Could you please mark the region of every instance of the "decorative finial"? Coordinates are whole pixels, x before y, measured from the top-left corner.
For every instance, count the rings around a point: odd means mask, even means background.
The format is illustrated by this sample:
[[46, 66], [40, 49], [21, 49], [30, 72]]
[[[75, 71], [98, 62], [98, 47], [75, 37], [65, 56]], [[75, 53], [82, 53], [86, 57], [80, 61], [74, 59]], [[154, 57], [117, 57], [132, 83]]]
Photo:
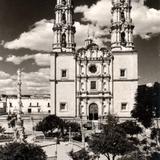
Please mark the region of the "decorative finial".
[[87, 34], [89, 39], [90, 35], [90, 25], [88, 23], [88, 33]]
[[93, 41], [91, 37], [90, 39], [90, 25], [88, 23], [88, 36], [86, 40], [85, 41], [85, 47], [86, 47], [92, 43]]
[[93, 40], [95, 39], [95, 33], [94, 28], [92, 32]]

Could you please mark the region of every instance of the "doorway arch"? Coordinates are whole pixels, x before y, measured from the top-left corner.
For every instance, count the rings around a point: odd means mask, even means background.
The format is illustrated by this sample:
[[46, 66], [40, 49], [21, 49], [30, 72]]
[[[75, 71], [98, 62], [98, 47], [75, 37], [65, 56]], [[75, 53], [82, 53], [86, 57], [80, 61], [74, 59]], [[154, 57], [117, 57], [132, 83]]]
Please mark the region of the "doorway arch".
[[90, 103], [89, 110], [89, 120], [98, 120], [98, 105], [96, 103], [92, 103], [91, 105]]

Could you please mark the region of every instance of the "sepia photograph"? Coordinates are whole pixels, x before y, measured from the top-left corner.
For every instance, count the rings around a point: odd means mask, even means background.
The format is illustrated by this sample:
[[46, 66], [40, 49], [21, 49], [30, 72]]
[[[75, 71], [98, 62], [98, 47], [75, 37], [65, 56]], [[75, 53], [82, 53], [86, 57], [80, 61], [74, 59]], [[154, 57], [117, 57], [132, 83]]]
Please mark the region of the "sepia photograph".
[[160, 160], [160, 0], [0, 0], [0, 160]]

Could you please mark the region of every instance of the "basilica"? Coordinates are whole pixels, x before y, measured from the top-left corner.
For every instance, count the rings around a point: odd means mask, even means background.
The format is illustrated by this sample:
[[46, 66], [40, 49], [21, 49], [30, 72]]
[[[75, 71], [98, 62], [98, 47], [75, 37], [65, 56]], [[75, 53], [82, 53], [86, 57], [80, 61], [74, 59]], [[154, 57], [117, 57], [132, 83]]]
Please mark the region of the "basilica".
[[81, 48], [76, 48], [75, 36], [76, 30], [73, 19], [74, 13], [74, 7], [71, 0], [57, 0], [57, 3], [55, 7], [55, 20], [53, 25], [54, 39], [53, 47], [50, 56], [51, 65], [50, 66], [50, 79], [51, 101], [51, 113], [63, 118], [82, 118], [88, 120], [96, 120], [105, 118], [109, 114], [113, 114], [119, 117], [130, 117], [130, 111], [133, 109], [135, 96], [138, 85], [138, 56], [137, 52], [134, 48], [133, 35], [134, 26], [132, 22], [131, 13], [131, 0], [112, 0], [112, 6], [111, 11], [112, 15], [111, 24], [111, 47], [98, 46], [89, 36], [85, 41], [85, 45]]

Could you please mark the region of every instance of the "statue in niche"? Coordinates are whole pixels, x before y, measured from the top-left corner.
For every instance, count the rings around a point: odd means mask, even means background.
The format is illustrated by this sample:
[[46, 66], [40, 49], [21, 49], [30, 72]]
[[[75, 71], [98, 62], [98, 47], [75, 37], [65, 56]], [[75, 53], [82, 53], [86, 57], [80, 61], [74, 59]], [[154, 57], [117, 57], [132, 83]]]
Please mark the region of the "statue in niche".
[[124, 30], [122, 33], [121, 31], [121, 43], [124, 47], [126, 45], [125, 34]]
[[65, 24], [66, 22], [66, 16], [64, 11], [62, 14], [62, 23]]
[[125, 22], [125, 18], [124, 11], [122, 11], [121, 14], [121, 21], [124, 23]]
[[66, 34], [64, 32], [62, 35], [62, 47], [65, 48], [66, 46]]
[[124, 3], [126, 1], [124, 0], [120, 0], [121, 3]]
[[62, 4], [65, 5], [66, 5], [66, 0], [62, 0]]

